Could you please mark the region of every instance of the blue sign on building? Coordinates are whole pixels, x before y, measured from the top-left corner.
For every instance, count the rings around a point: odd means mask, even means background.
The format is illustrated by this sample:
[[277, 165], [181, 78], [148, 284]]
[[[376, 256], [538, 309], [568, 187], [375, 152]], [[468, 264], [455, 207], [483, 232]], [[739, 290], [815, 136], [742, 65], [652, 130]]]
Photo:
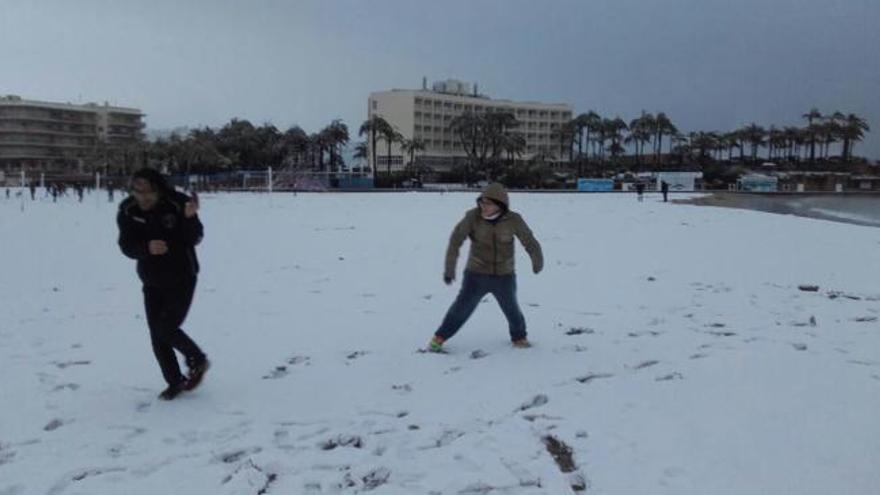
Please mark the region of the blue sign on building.
[[608, 192], [614, 190], [614, 179], [593, 179], [579, 178], [577, 182], [577, 190], [581, 192]]
[[778, 181], [777, 177], [754, 174], [742, 176], [738, 181], [738, 189], [742, 191], [757, 192], [776, 192], [778, 189]]

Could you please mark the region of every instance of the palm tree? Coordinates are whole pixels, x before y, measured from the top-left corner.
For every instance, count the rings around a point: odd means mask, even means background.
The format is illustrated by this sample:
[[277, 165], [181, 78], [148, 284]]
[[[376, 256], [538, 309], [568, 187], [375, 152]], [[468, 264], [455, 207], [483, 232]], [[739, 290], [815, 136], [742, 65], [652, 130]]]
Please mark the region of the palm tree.
[[803, 134], [800, 128], [792, 126], [787, 126], [783, 129], [783, 133], [788, 152], [787, 160], [791, 162], [795, 162], [799, 159], [801, 146], [804, 142]]
[[592, 147], [593, 151], [593, 156], [595, 156], [595, 140], [591, 140], [591, 134], [598, 133], [602, 122], [602, 117], [592, 110], [590, 110], [586, 114], [582, 114], [577, 118], [583, 120], [584, 126], [587, 132], [586, 137], [586, 144]]
[[607, 121], [607, 128], [606, 130], [608, 138], [612, 141], [609, 147], [609, 151], [614, 159], [625, 151], [625, 150], [621, 144], [622, 138], [622, 133], [628, 129], [627, 125], [619, 116], [614, 119]]
[[341, 120], [337, 119], [322, 130], [321, 133], [324, 137], [325, 143], [330, 154], [330, 172], [337, 172], [337, 158], [340, 154], [338, 151], [341, 146], [345, 146], [350, 140], [350, 138], [347, 126]]
[[421, 151], [425, 149], [425, 142], [418, 138], [410, 139], [402, 138], [400, 142], [402, 151], [409, 154], [409, 161], [406, 167], [414, 176], [421, 180], [421, 174], [423, 167], [416, 165], [415, 160], [415, 154], [417, 151]]
[[829, 118], [830, 124], [830, 130], [834, 135], [834, 141], [841, 141], [841, 152], [840, 156], [842, 160], [845, 159], [847, 143], [844, 138], [844, 129], [846, 121], [846, 115], [839, 111], [835, 111]]
[[739, 134], [735, 131], [732, 132], [729, 132], [722, 135], [721, 138], [725, 148], [728, 150], [728, 162], [733, 162], [733, 148], [740, 148], [742, 151], [742, 146], [740, 143]]
[[324, 167], [324, 154], [327, 143], [327, 137], [325, 133], [314, 133], [309, 136], [310, 161], [313, 170], [319, 171], [323, 171]]
[[503, 147], [508, 156], [509, 163], [509, 167], [513, 167], [516, 159], [521, 157], [527, 148], [527, 142], [524, 136], [520, 133], [510, 133], [505, 138]]
[[689, 133], [690, 149], [698, 152], [697, 158], [702, 163], [706, 157], [711, 158], [711, 152], [718, 149], [718, 135], [713, 132], [707, 132], [699, 131]]
[[408, 166], [410, 167], [414, 166], [414, 160], [416, 151], [424, 151], [426, 147], [424, 141], [419, 138], [412, 139], [403, 139], [401, 142], [401, 148], [403, 152], [409, 154], [409, 161]]
[[386, 164], [387, 168], [387, 174], [390, 179], [391, 176], [392, 156], [391, 154], [393, 143], [402, 141], [403, 137], [399, 132], [389, 125], [388, 127], [382, 130], [382, 137], [387, 146], [387, 160]]
[[846, 163], [852, 158], [852, 149], [855, 143], [862, 140], [865, 132], [869, 132], [870, 128], [867, 122], [855, 114], [851, 113], [845, 116], [841, 130], [841, 135], [843, 139], [843, 158]]
[[653, 115], [643, 111], [640, 117], [632, 120], [629, 125], [629, 135], [623, 140], [627, 144], [634, 145], [637, 165], [643, 164], [641, 160], [643, 145], [651, 141], [654, 135], [655, 123], [655, 119]]
[[589, 118], [587, 114], [583, 113], [575, 117], [572, 122], [576, 132], [576, 136], [578, 145], [578, 154], [579, 160], [583, 156], [584, 130], [588, 128], [589, 122]]
[[815, 149], [817, 129], [814, 124], [824, 118], [817, 108], [813, 107], [809, 112], [802, 115], [802, 117], [808, 121], [808, 129], [810, 133], [810, 163], [815, 164]]
[[[355, 151], [353, 157], [355, 159], [362, 163], [364, 161], [368, 161], [369, 155], [369, 145], [367, 141], [359, 141], [355, 146]], [[363, 169], [363, 167], [360, 168]]]
[[573, 144], [576, 130], [574, 121], [570, 121], [562, 124], [551, 133], [551, 138], [558, 140], [559, 146], [559, 161], [561, 161], [565, 155], [566, 147], [569, 151], [569, 160], [572, 161], [573, 155]]
[[676, 127], [666, 115], [664, 112], [659, 112], [654, 121], [656, 132], [656, 140], [655, 144], [656, 154], [655, 163], [659, 163], [661, 152], [662, 154], [662, 140], [664, 135], [673, 135], [679, 132]]
[[448, 127], [458, 138], [462, 147], [468, 158], [465, 167], [464, 179], [466, 184], [470, 183], [472, 168], [478, 168], [482, 169], [489, 149], [489, 143], [485, 133], [486, 122], [484, 117], [470, 112], [466, 112], [453, 118]]
[[483, 124], [482, 129], [485, 134], [485, 138], [488, 142], [490, 151], [490, 157], [497, 158], [503, 151], [502, 146], [505, 138], [510, 130], [517, 128], [520, 124], [513, 113], [509, 112], [488, 112], [483, 117]]
[[775, 126], [771, 125], [767, 132], [767, 138], [766, 142], [768, 149], [768, 160], [771, 161], [775, 158], [775, 151], [781, 146], [782, 142], [782, 138], [781, 131], [776, 128]]
[[605, 142], [611, 139], [614, 129], [613, 120], [605, 118], [603, 118], [598, 127], [598, 135], [596, 139], [599, 146], [599, 158], [600, 162], [604, 162], [606, 147]]
[[377, 140], [380, 136], [384, 135], [386, 130], [391, 128], [391, 126], [385, 119], [378, 115], [372, 115], [369, 119], [363, 122], [359, 129], [359, 136], [362, 137], [366, 134], [369, 134], [369, 139], [371, 155], [372, 160], [370, 164], [374, 173], [376, 168]]
[[254, 152], [254, 165], [261, 168], [270, 167], [279, 167], [283, 158], [281, 151], [280, 142], [282, 135], [275, 126], [270, 123], [265, 123], [259, 127], [255, 128], [255, 134], [256, 148]]
[[218, 151], [233, 160], [233, 166], [239, 168], [254, 167], [258, 165], [258, 152], [260, 145], [257, 130], [248, 120], [233, 118], [219, 130], [216, 135]]
[[751, 146], [751, 158], [753, 162], [757, 162], [757, 153], [760, 146], [764, 145], [765, 141], [766, 132], [763, 127], [759, 126], [754, 122], [743, 128], [741, 130], [745, 139]]
[[841, 134], [841, 126], [832, 118], [828, 118], [825, 122], [819, 125], [820, 130], [818, 134], [820, 138], [819, 143], [822, 149], [821, 155], [825, 159], [829, 158], [831, 145], [839, 139]]
[[309, 138], [305, 131], [298, 126], [293, 126], [286, 131], [282, 136], [281, 140], [284, 158], [284, 162], [288, 164], [291, 168], [298, 168], [305, 162], [305, 156], [308, 152]]

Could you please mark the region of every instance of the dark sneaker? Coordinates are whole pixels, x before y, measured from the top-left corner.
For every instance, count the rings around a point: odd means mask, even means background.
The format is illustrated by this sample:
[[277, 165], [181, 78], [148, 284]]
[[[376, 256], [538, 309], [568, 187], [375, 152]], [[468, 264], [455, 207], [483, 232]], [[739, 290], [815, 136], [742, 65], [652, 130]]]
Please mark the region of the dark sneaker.
[[175, 399], [181, 393], [186, 390], [186, 381], [183, 381], [177, 384], [169, 385], [165, 390], [160, 393], [158, 397], [160, 400], [164, 400], [169, 401]]
[[183, 389], [187, 391], [193, 390], [199, 386], [202, 381], [205, 374], [210, 367], [210, 361], [206, 358], [200, 362], [193, 365], [189, 368], [187, 380], [183, 383]]

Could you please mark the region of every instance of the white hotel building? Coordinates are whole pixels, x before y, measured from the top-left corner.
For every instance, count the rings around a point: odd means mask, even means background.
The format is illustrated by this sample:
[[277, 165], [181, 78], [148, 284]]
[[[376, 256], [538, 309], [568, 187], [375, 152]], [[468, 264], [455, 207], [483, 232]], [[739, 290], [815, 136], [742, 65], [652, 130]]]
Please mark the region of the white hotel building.
[[[464, 163], [467, 156], [458, 138], [448, 127], [454, 118], [467, 112], [478, 114], [489, 112], [508, 112], [514, 114], [519, 124], [515, 131], [523, 135], [527, 146], [522, 158], [529, 159], [542, 152], [550, 155], [554, 161], [568, 161], [568, 155], [560, 152], [559, 139], [554, 137], [554, 132], [572, 118], [572, 107], [567, 104], [555, 104], [492, 99], [478, 94], [469, 84], [453, 80], [433, 84], [433, 89], [429, 90], [425, 81], [421, 90], [403, 90], [399, 89], [370, 93], [368, 105], [368, 118], [377, 115], [385, 119], [406, 139], [418, 138], [425, 143], [425, 150], [416, 153], [416, 162], [438, 171], [449, 170], [455, 163]], [[409, 156], [401, 151], [400, 143], [395, 143], [391, 150], [391, 171], [401, 171], [409, 161]], [[377, 165], [380, 172], [387, 171], [387, 145], [381, 138], [377, 138]], [[372, 163], [372, 149], [368, 159]]]

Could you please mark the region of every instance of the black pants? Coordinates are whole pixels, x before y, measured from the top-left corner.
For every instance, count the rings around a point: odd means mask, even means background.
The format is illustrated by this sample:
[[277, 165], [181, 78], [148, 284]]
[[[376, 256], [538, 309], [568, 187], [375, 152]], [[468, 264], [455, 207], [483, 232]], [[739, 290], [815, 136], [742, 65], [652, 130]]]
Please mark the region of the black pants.
[[164, 287], [143, 286], [147, 321], [150, 331], [153, 350], [162, 372], [164, 378], [169, 385], [177, 384], [184, 380], [175, 352], [177, 350], [183, 354], [189, 367], [205, 359], [205, 355], [192, 339], [183, 332], [180, 328], [189, 310], [193, 297], [197, 279], [194, 277], [190, 280], [182, 281], [179, 285]]
[[461, 289], [455, 301], [448, 311], [440, 327], [435, 334], [445, 340], [451, 338], [469, 318], [482, 298], [489, 292], [495, 297], [508, 321], [510, 337], [513, 341], [522, 339], [526, 337], [526, 323], [518, 304], [516, 296], [516, 275], [487, 275], [465, 271]]

